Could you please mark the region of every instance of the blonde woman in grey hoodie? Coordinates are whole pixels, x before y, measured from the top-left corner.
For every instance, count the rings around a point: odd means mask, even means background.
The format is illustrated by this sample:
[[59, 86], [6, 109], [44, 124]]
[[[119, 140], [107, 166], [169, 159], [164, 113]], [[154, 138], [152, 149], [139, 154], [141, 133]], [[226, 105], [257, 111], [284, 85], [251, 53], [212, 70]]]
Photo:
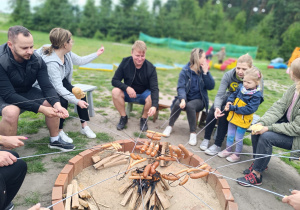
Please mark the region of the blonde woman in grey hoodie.
[[[81, 57], [72, 52], [71, 52], [73, 44], [72, 36], [71, 32], [65, 29], [59, 28], [53, 28], [50, 32], [49, 36], [51, 45], [45, 45], [36, 51], [41, 55], [41, 56], [47, 65], [48, 72], [50, 80], [59, 95], [62, 106], [67, 109], [69, 102], [77, 106], [78, 113], [82, 126], [80, 132], [85, 135], [89, 138], [95, 138], [96, 134], [91, 130], [87, 124], [89, 120], [88, 109], [87, 111], [88, 104], [85, 97], [81, 99], [77, 99], [72, 92], [73, 86], [72, 87], [71, 82], [73, 71], [73, 64], [78, 65], [82, 65], [86, 64], [90, 62], [96, 58], [104, 52], [104, 47], [99, 48], [98, 51], [89, 55]], [[59, 134], [62, 139], [67, 142], [72, 143], [73, 141], [63, 130], [64, 119], [61, 119], [59, 127], [60, 131]]]

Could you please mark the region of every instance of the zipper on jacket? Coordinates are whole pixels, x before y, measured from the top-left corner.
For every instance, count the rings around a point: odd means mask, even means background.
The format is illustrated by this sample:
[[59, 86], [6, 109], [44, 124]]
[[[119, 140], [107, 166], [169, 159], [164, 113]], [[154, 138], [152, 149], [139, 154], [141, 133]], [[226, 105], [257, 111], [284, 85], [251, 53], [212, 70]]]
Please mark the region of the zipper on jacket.
[[[235, 112], [233, 110], [233, 114], [230, 120], [228, 120], [229, 122], [233, 119]], [[237, 103], [241, 100], [240, 97], [236, 104], [239, 104]]]
[[133, 83], [136, 73], [136, 66], [135, 68], [135, 72], [131, 83], [130, 86], [130, 88]]

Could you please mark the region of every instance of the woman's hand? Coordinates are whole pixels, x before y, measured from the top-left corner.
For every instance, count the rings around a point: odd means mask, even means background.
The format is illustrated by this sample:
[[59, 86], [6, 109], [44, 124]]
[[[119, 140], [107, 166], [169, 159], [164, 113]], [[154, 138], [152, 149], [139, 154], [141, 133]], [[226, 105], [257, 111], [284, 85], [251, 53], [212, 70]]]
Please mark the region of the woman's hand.
[[264, 126], [261, 130], [254, 133], [253, 135], [260, 135], [268, 131], [268, 127]]
[[207, 62], [205, 58], [205, 60], [203, 64], [201, 64], [202, 69], [204, 74], [207, 74], [208, 70], [208, 66], [209, 67]]
[[223, 114], [219, 108], [215, 108], [215, 110], [214, 115], [217, 120], [220, 116], [221, 117], [224, 116], [224, 112]]
[[34, 206], [28, 209], [29, 210], [48, 210], [50, 209], [41, 207], [40, 203], [39, 203]]
[[186, 105], [186, 103], [184, 99], [182, 99], [180, 105], [179, 105], [181, 109], [184, 109]]
[[97, 56], [99, 56], [103, 53], [105, 49], [104, 48], [102, 44], [101, 48], [99, 48], [97, 52]]
[[89, 104], [86, 102], [82, 100], [80, 100], [77, 105], [81, 108], [84, 109], [88, 108]]

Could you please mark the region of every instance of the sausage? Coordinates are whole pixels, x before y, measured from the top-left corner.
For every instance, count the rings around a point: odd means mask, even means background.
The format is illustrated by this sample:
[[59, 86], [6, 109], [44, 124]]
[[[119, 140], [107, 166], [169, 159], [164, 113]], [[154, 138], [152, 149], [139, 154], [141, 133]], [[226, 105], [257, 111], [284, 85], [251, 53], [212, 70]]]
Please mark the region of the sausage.
[[157, 132], [155, 131], [147, 130], [147, 133], [154, 133], [160, 136], [166, 137], [166, 135], [162, 133]]
[[130, 156], [132, 159], [137, 160], [138, 159], [136, 155], [133, 153], [131, 153]]
[[143, 162], [147, 160], [147, 158], [142, 158], [144, 159], [138, 160], [136, 161], [131, 164], [130, 167], [131, 168], [135, 165], [139, 163]]
[[161, 157], [157, 157], [157, 160], [161, 160], [170, 161], [176, 161], [177, 159], [173, 157], [165, 157], [159, 156]]
[[150, 176], [148, 176], [145, 178], [142, 176], [129, 176], [129, 179], [144, 179], [150, 180], [153, 178]]
[[130, 162], [125, 173], [126, 174], [128, 174], [130, 167], [131, 169], [131, 164], [133, 163], [133, 159], [131, 157]]
[[187, 172], [189, 173], [195, 171], [197, 171], [202, 170], [200, 171], [207, 170], [205, 169], [209, 166], [206, 164], [203, 165], [198, 168], [190, 168]]
[[183, 146], [185, 145], [179, 144], [178, 146], [182, 151], [184, 154], [184, 159], [188, 158], [189, 156], [189, 151]]
[[136, 171], [132, 171], [131, 174], [133, 176], [141, 176], [141, 173], [137, 173]]
[[151, 153], [151, 157], [154, 157], [157, 153], [159, 149], [159, 145], [157, 144], [154, 148], [154, 149]]
[[153, 163], [152, 166], [155, 170], [159, 165], [159, 161], [157, 161]]
[[147, 134], [146, 136], [151, 139], [154, 140], [161, 140], [161, 138], [162, 137], [151, 134]]
[[162, 177], [167, 180], [174, 181], [178, 180], [179, 178], [180, 177], [172, 174], [171, 175], [163, 174], [162, 174]]
[[142, 158], [138, 153], [136, 156], [138, 160], [142, 159]]
[[151, 166], [151, 164], [148, 164], [145, 168], [143, 173], [143, 177], [146, 178], [149, 174]]
[[173, 149], [172, 145], [169, 145], [169, 152], [171, 157], [174, 157]]
[[153, 168], [153, 164], [150, 168], [150, 174], [152, 175], [156, 173], [156, 171], [154, 167]]
[[152, 141], [147, 151], [146, 152], [147, 155], [150, 155], [153, 149], [154, 144]]
[[209, 169], [212, 167], [208, 166], [207, 166], [204, 171], [203, 171], [196, 173], [190, 174], [190, 178], [195, 179], [201, 178], [207, 176], [209, 173]]
[[189, 179], [189, 175], [187, 174], [183, 180], [179, 183], [180, 186], [184, 185], [188, 180]]
[[179, 175], [180, 174], [188, 171], [190, 169], [188, 168], [184, 169], [183, 169], [177, 172], [175, 175]]
[[180, 149], [175, 147], [174, 149], [173, 147], [173, 150], [177, 155], [178, 160], [180, 157], [181, 159], [182, 153], [181, 155], [181, 150]]
[[140, 151], [140, 153], [144, 153], [148, 147], [149, 143], [149, 141], [146, 141], [144, 145]]

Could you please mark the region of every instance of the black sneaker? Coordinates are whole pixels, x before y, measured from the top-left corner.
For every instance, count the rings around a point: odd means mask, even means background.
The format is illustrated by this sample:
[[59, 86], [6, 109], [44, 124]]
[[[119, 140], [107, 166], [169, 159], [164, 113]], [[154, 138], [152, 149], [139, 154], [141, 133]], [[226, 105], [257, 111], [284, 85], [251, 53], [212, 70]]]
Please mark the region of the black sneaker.
[[5, 210], [13, 210], [14, 209], [14, 205], [11, 201], [4, 209]]
[[[245, 175], [251, 173], [253, 170], [254, 161], [249, 168], [244, 170], [243, 173]], [[267, 171], [268, 170], [268, 166], [267, 166], [264, 171]]]
[[66, 142], [61, 139], [61, 137], [59, 137], [59, 139], [57, 141], [51, 142], [51, 140], [48, 146], [49, 148], [54, 149], [60, 149], [62, 151], [70, 151], [75, 149], [75, 146], [73, 144], [69, 143]]
[[149, 130], [148, 129], [147, 120], [146, 118], [141, 118], [140, 121], [140, 130], [145, 131]]
[[248, 174], [247, 174], [243, 177], [237, 178], [237, 182], [242, 186], [249, 187], [253, 185], [256, 185], [257, 186], [262, 184], [262, 174], [260, 178], [257, 178], [256, 174], [251, 172]]
[[117, 130], [123, 130], [128, 121], [128, 119], [127, 115], [125, 116], [121, 116], [120, 120], [117, 126]]

